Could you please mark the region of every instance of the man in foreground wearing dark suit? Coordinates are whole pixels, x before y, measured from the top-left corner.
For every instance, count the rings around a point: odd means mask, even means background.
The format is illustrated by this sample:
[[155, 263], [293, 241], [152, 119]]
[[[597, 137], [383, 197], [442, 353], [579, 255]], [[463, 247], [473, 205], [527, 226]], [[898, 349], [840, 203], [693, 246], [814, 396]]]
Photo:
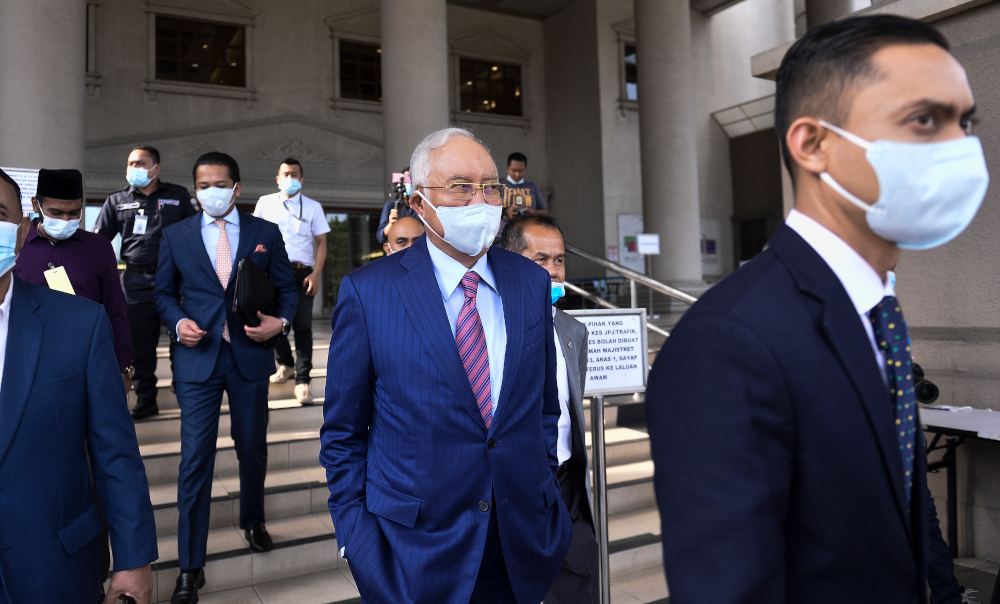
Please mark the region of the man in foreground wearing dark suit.
[[549, 275], [530, 260], [491, 245], [499, 225], [504, 190], [489, 152], [466, 129], [450, 128], [429, 134], [415, 149], [411, 163], [415, 192], [409, 203], [426, 224], [428, 233], [405, 251], [366, 265], [343, 279], [332, 322], [320, 460], [327, 470], [330, 509], [337, 536], [363, 601], [369, 604], [538, 604], [552, 585], [571, 540], [571, 523], [559, 497], [556, 450], [559, 409]]
[[[278, 226], [234, 209], [241, 187], [238, 163], [225, 153], [210, 152], [197, 159], [193, 172], [201, 212], [163, 230], [153, 299], [171, 334], [183, 345], [176, 348], [174, 366], [178, 404], [180, 408], [182, 448], [178, 492], [178, 551], [180, 570], [171, 604], [190, 604], [198, 601], [197, 591], [204, 586], [212, 482], [223, 391], [228, 394], [232, 438], [239, 462], [240, 486], [240, 527], [252, 552], [268, 552], [274, 544], [264, 525], [264, 485], [267, 462], [268, 378], [274, 371], [273, 351], [265, 342], [280, 333], [288, 335], [288, 317], [294, 313], [298, 299], [290, 265]], [[238, 262], [247, 257], [267, 275], [275, 290], [275, 317], [258, 313], [260, 325], [250, 327], [232, 310]]]
[[948, 242], [970, 223], [984, 198], [989, 179], [979, 140], [970, 135], [974, 102], [964, 69], [949, 52], [947, 41], [930, 26], [898, 16], [872, 16], [842, 20], [811, 30], [788, 50], [777, 76], [775, 122], [784, 158], [794, 180], [795, 208], [761, 254], [711, 290], [688, 311], [659, 354], [649, 380], [646, 405], [663, 533], [664, 559], [673, 604], [713, 603], [912, 604], [926, 601], [925, 567], [927, 540], [926, 460], [915, 399], [909, 338], [890, 275], [901, 248], [926, 249]]
[[557, 378], [560, 412], [558, 427], [557, 457], [560, 465], [557, 474], [560, 483], [562, 498], [573, 523], [573, 538], [555, 583], [543, 601], [547, 604], [598, 604], [600, 598], [599, 553], [591, 510], [590, 472], [585, 440], [586, 430], [582, 400], [586, 378], [588, 347], [588, 332], [585, 325], [554, 305], [564, 294], [565, 268], [565, 247], [563, 235], [554, 218], [543, 213], [515, 216], [503, 229], [500, 246], [530, 259], [549, 272], [552, 281], [551, 296], [557, 359]]
[[105, 602], [109, 604], [125, 594], [141, 604], [149, 604], [154, 586], [149, 565], [157, 559], [156, 535], [148, 485], [114, 349], [111, 324], [101, 304], [20, 281], [10, 271], [31, 225], [23, 218], [18, 185], [0, 169], [0, 417], [0, 602], [48, 602], [92, 604], [100, 597], [98, 539], [103, 525], [94, 498], [95, 490], [110, 528], [115, 570]]

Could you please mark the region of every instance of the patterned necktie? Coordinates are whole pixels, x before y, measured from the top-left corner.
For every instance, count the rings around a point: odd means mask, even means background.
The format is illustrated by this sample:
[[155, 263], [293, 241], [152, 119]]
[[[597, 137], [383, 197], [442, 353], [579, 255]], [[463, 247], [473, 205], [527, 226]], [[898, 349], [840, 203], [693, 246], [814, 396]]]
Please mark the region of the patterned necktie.
[[871, 311], [871, 316], [876, 342], [884, 354], [886, 363], [886, 375], [895, 418], [895, 428], [902, 460], [904, 473], [904, 486], [909, 508], [913, 479], [916, 421], [916, 405], [910, 342], [906, 325], [897, 300], [892, 296], [887, 296]]
[[487, 430], [492, 424], [492, 405], [489, 361], [485, 335], [476, 305], [477, 293], [480, 277], [476, 272], [468, 271], [460, 282], [465, 298], [457, 320], [456, 331], [456, 340], [459, 354], [468, 376]]
[[[227, 287], [232, 269], [232, 259], [230, 251], [230, 245], [227, 233], [225, 227], [225, 219], [218, 219], [213, 222], [219, 227], [220, 231], [217, 244], [216, 265], [216, 272], [224, 291]], [[224, 320], [224, 324], [223, 339], [229, 343], [230, 337], [228, 329], [228, 320]]]

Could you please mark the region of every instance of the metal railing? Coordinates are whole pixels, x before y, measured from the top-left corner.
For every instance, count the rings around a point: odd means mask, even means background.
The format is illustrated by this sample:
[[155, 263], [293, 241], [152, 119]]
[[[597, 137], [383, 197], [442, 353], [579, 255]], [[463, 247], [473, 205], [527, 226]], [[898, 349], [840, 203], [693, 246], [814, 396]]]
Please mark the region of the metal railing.
[[[610, 576], [608, 546], [608, 523], [605, 437], [604, 430], [604, 396], [593, 396], [591, 400], [592, 451], [594, 471], [593, 487], [594, 491], [594, 515], [597, 520], [595, 530], [599, 548], [600, 566], [601, 604], [610, 604]], [[630, 280], [631, 308], [637, 308], [637, 283], [687, 304], [693, 304], [698, 300], [694, 296], [657, 281], [626, 267], [599, 257], [576, 247], [566, 244], [566, 251]], [[573, 284], [567, 282], [564, 287], [603, 308], [616, 309], [620, 307]], [[670, 333], [646, 321], [647, 331], [651, 331], [668, 338]]]

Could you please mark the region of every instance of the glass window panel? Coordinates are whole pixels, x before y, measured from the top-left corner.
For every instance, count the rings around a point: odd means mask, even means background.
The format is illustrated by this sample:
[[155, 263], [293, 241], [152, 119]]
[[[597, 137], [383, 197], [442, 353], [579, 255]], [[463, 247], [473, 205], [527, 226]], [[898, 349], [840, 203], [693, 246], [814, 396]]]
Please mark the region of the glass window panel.
[[341, 40], [339, 48], [340, 54], [339, 72], [341, 97], [365, 100], [381, 100], [380, 46]]
[[341, 84], [341, 97], [346, 98], [357, 98], [358, 94], [358, 85], [356, 81], [346, 81], [342, 79]]
[[245, 27], [167, 17], [157, 15], [156, 20], [157, 41], [156, 48], [156, 58], [157, 78], [197, 83], [244, 87], [246, 82], [244, 41], [245, 37]]
[[517, 65], [479, 61], [460, 57], [459, 62], [461, 105], [462, 111], [483, 112], [518, 116], [522, 115], [521, 90], [521, 68]]

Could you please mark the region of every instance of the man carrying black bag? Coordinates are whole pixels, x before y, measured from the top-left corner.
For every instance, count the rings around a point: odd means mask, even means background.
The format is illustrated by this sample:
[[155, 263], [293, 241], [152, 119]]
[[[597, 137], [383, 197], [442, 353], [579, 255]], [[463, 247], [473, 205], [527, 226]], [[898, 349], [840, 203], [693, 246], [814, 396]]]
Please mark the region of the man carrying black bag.
[[[289, 330], [287, 317], [296, 311], [297, 294], [284, 244], [277, 226], [234, 209], [241, 188], [238, 164], [229, 155], [213, 152], [200, 156], [194, 167], [195, 188], [203, 211], [164, 230], [158, 263], [154, 301], [170, 332], [183, 346], [177, 347], [174, 366], [178, 401], [182, 414], [182, 446], [178, 493], [178, 554], [181, 571], [171, 603], [188, 604], [198, 601], [197, 590], [203, 587], [214, 459], [223, 392], [228, 392], [232, 435], [240, 466], [240, 525], [253, 552], [269, 551], [273, 544], [264, 526], [264, 484], [267, 456], [266, 438], [268, 378], [274, 370], [273, 350], [264, 344], [271, 338]], [[250, 327], [234, 310], [237, 264], [246, 257], [267, 275], [275, 291], [275, 316], [258, 313], [259, 325]]]

